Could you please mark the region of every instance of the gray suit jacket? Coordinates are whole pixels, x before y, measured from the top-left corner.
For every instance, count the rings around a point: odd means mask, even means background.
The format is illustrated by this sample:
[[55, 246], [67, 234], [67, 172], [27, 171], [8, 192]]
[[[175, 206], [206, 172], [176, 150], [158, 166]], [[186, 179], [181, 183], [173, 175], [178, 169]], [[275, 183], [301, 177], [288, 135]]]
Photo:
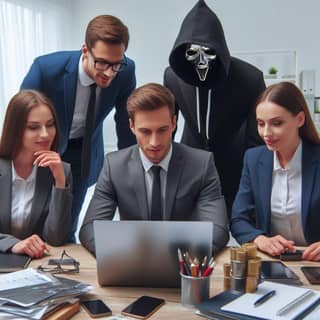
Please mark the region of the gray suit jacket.
[[11, 235], [11, 213], [12, 191], [12, 177], [11, 160], [0, 159], [0, 204], [0, 251], [5, 252], [18, 242], [33, 234], [37, 234], [45, 241], [52, 245], [60, 245], [65, 242], [71, 229], [72, 179], [69, 164], [63, 163], [67, 181], [67, 189], [58, 189], [54, 187], [54, 179], [49, 168], [44, 168], [38, 167], [36, 179], [35, 196], [32, 204], [31, 213], [27, 222], [19, 234], [15, 235]]
[[[224, 198], [221, 194], [220, 181], [215, 167], [212, 153], [196, 149], [180, 144], [173, 143], [173, 150], [168, 170], [167, 177], [164, 220], [191, 220], [210, 221], [214, 222], [213, 241], [214, 250], [217, 251], [223, 247], [229, 239], [228, 222]], [[117, 206], [122, 220], [148, 220], [150, 216], [148, 207], [145, 182], [144, 172], [139, 153], [139, 147], [136, 145], [122, 150], [107, 154], [92, 198], [80, 231], [80, 241], [91, 252], [95, 252], [93, 229], [93, 220], [112, 220]]]

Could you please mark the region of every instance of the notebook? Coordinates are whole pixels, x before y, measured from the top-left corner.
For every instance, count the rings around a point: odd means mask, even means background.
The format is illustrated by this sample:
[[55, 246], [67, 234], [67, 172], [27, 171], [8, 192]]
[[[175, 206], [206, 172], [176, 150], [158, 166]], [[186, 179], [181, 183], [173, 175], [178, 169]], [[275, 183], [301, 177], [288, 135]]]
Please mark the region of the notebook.
[[9, 253], [0, 253], [0, 273], [6, 273], [20, 270], [26, 268], [31, 260], [30, 256], [24, 255], [20, 255]]
[[[311, 305], [315, 302], [317, 302], [320, 297], [320, 292], [306, 288], [265, 281], [259, 285], [257, 291], [253, 293], [248, 293], [244, 294], [223, 306], [221, 310], [264, 319], [284, 319], [288, 320], [295, 319], [300, 319], [298, 316]], [[271, 290], [275, 290], [275, 295], [265, 302], [257, 307], [253, 303], [260, 297]], [[278, 313], [282, 311], [281, 315]]]
[[212, 236], [213, 226], [212, 222], [185, 221], [109, 221], [96, 220], [94, 223], [94, 231], [97, 265], [98, 279], [99, 285], [120, 286], [165, 287], [180, 287], [179, 263], [177, 256], [177, 249], [188, 250], [191, 255], [201, 257], [206, 256], [211, 257], [212, 251]]

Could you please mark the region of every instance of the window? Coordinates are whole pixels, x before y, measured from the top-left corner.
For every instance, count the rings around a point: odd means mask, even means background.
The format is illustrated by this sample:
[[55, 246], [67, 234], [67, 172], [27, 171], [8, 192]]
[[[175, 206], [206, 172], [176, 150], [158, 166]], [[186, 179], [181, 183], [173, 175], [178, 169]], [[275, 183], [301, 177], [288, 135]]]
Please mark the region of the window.
[[39, 55], [59, 50], [68, 46], [70, 40], [67, 23], [71, 15], [71, 6], [72, 2], [59, 0], [52, 1], [32, 0], [0, 0], [0, 129], [2, 125], [6, 107], [10, 99], [19, 89], [20, 85], [34, 58]]

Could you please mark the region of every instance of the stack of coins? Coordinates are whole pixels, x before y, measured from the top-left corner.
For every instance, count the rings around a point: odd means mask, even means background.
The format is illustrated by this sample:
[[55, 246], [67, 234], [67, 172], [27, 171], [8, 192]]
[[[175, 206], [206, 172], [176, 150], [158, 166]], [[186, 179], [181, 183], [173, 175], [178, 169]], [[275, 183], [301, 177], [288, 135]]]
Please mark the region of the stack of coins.
[[260, 275], [261, 260], [257, 256], [257, 247], [252, 243], [247, 243], [239, 247], [233, 247], [230, 249], [231, 255], [230, 257], [231, 263], [224, 264], [224, 290], [229, 289], [235, 290], [241, 292], [254, 292], [257, 287]]

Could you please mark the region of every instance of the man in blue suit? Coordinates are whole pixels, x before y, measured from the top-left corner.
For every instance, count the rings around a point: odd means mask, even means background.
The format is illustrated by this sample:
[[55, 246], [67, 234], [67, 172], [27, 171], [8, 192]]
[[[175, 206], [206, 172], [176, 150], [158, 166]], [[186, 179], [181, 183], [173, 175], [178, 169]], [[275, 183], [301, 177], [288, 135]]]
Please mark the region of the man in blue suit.
[[74, 182], [74, 196], [72, 213], [73, 223], [70, 240], [74, 242], [74, 233], [77, 227], [78, 218], [87, 189], [91, 185], [95, 183], [103, 163], [104, 154], [103, 143], [103, 121], [115, 106], [115, 115], [116, 129], [119, 149], [126, 147], [135, 143], [134, 135], [130, 131], [126, 104], [127, 98], [134, 89], [136, 85], [134, 62], [124, 55], [128, 45], [129, 35], [127, 27], [116, 17], [109, 15], [102, 15], [96, 17], [89, 22], [86, 32], [85, 41], [81, 51], [66, 51], [53, 53], [36, 58], [24, 80], [21, 86], [22, 89], [35, 89], [40, 91], [50, 98], [54, 105], [58, 116], [58, 124], [61, 130], [61, 152], [63, 160], [70, 163]]

